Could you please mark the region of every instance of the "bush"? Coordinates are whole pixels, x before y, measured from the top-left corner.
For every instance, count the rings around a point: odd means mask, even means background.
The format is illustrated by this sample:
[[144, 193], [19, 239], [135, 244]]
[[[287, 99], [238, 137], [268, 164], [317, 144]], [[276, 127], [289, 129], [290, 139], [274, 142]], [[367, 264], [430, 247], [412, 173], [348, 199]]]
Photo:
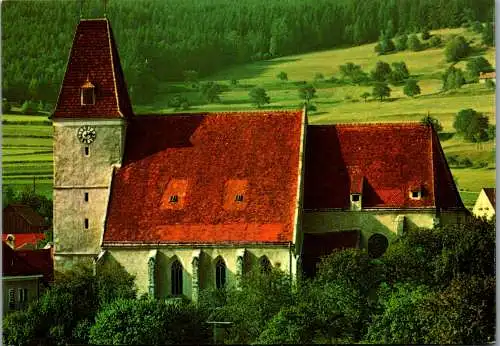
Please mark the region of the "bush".
[[282, 81], [287, 81], [288, 79], [288, 74], [282, 71], [276, 75], [277, 79], [281, 80]]
[[422, 33], [422, 39], [425, 40], [429, 40], [431, 37], [431, 35], [428, 29], [424, 29]]
[[157, 345], [170, 344], [202, 344], [210, 342], [209, 331], [205, 316], [192, 305], [184, 303], [168, 303], [152, 299], [119, 299], [106, 306], [98, 313], [94, 324], [91, 328], [89, 341], [93, 344], [106, 344], [110, 345], [123, 344], [153, 344]]
[[404, 94], [408, 96], [413, 97], [420, 94], [421, 92], [421, 90], [419, 86], [417, 81], [413, 79], [408, 79], [405, 84], [404, 89], [403, 87]]
[[37, 114], [38, 108], [38, 104], [35, 103], [35, 102], [27, 100], [28, 101], [25, 101], [21, 107], [21, 113], [30, 115], [33, 114]]
[[495, 90], [496, 88], [495, 82], [490, 79], [486, 80], [485, 84], [488, 89]]
[[408, 48], [413, 51], [420, 51], [423, 49], [423, 45], [422, 44], [418, 38], [417, 35], [413, 34], [411, 34], [408, 38]]
[[456, 89], [460, 88], [464, 83], [465, 85], [465, 80], [464, 75], [461, 69], [458, 69], [452, 66], [450, 66], [442, 76], [443, 86], [443, 90], [449, 90]]
[[395, 47], [397, 51], [403, 51], [407, 49], [408, 47], [408, 36], [405, 34], [403, 34], [395, 38]]
[[421, 119], [421, 123], [425, 125], [430, 126], [437, 132], [441, 132], [443, 129], [441, 124], [438, 119], [434, 118], [429, 115], [428, 115]]
[[464, 58], [468, 55], [470, 51], [470, 47], [469, 45], [463, 36], [456, 36], [447, 42], [445, 49], [445, 53], [446, 61], [451, 62], [456, 62]]
[[316, 81], [319, 81], [324, 80], [324, 75], [322, 73], [318, 72], [317, 72], [314, 77], [315, 82]]
[[431, 37], [429, 41], [429, 46], [432, 47], [436, 48], [441, 47], [442, 43], [442, 40], [440, 36], [436, 35], [435, 35]]

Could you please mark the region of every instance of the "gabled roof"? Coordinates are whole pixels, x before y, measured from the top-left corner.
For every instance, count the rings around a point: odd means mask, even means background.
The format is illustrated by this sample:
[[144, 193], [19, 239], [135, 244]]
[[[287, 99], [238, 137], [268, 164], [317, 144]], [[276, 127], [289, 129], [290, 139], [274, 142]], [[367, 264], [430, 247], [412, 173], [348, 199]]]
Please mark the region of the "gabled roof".
[[[305, 116], [302, 111], [274, 111], [270, 112], [245, 112], [158, 116], [141, 116], [129, 121], [123, 166], [114, 173], [103, 244], [135, 242], [142, 243], [285, 243], [293, 240], [296, 210], [298, 205], [298, 187], [300, 152]], [[237, 195], [241, 195], [243, 200], [237, 200]]]
[[493, 207], [494, 208], [496, 209], [496, 188], [484, 188], [482, 189], [489, 200]]
[[[102, 118], [120, 118], [132, 116], [133, 113], [113, 34], [108, 19], [87, 19], [80, 21], [76, 30], [64, 78], [55, 110], [52, 117], [55, 119], [60, 118], [85, 118], [89, 119]], [[81, 105], [81, 87], [89, 83], [95, 86], [95, 105]]]
[[[22, 204], [10, 204], [3, 209], [4, 213], [8, 212], [12, 212], [22, 218], [28, 223], [32, 226], [38, 227], [42, 227], [45, 225], [45, 221], [43, 217], [33, 210], [30, 206]], [[4, 233], [6, 233], [5, 231], [4, 229]]]
[[16, 251], [11, 248], [4, 242], [2, 244], [2, 276], [20, 276], [43, 275], [44, 279], [49, 282], [53, 280], [53, 264], [50, 249], [44, 250], [22, 250]]
[[[431, 127], [418, 124], [353, 124], [351, 125], [333, 125], [309, 126], [307, 131], [305, 168], [304, 209], [322, 209], [335, 208], [346, 209], [350, 208], [349, 193], [359, 189], [362, 176], [362, 208], [464, 208], [441, 149], [438, 138]], [[411, 199], [409, 192], [419, 186], [423, 194], [420, 199]]]

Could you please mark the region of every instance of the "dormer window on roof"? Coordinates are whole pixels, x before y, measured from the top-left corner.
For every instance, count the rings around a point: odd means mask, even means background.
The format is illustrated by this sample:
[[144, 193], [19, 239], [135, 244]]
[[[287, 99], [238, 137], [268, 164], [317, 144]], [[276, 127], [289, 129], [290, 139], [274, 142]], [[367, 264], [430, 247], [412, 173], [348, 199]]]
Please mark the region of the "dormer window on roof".
[[235, 201], [238, 202], [243, 202], [244, 198], [245, 197], [241, 194], [236, 194], [235, 197]]
[[81, 104], [82, 106], [87, 105], [94, 105], [95, 103], [95, 86], [90, 82], [88, 76], [87, 79], [85, 83], [81, 86]]
[[420, 186], [414, 186], [410, 188], [410, 192], [409, 197], [414, 200], [418, 200], [422, 198], [422, 187]]
[[224, 195], [223, 208], [226, 210], [244, 210], [248, 202], [248, 198], [244, 198], [248, 195], [248, 181], [241, 179], [232, 179], [225, 182], [224, 190]]
[[177, 203], [178, 201], [178, 195], [171, 195], [169, 199], [169, 202], [172, 203]]
[[351, 201], [354, 202], [359, 202], [360, 200], [360, 194], [356, 194], [355, 193], [351, 194]]
[[161, 205], [161, 209], [179, 210], [183, 208], [185, 204], [187, 191], [188, 187], [188, 179], [171, 179], [165, 188], [162, 196]]

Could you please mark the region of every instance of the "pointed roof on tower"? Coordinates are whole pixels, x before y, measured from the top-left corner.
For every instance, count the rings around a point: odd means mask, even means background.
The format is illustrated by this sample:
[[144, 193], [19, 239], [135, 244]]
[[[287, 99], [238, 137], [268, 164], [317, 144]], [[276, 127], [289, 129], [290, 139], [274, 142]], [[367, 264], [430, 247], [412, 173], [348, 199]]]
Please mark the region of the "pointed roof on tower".
[[75, 33], [64, 78], [54, 113], [52, 118], [105, 118], [109, 119], [116, 118], [126, 118], [132, 116], [133, 112], [116, 45], [109, 21], [109, 19], [81, 19]]

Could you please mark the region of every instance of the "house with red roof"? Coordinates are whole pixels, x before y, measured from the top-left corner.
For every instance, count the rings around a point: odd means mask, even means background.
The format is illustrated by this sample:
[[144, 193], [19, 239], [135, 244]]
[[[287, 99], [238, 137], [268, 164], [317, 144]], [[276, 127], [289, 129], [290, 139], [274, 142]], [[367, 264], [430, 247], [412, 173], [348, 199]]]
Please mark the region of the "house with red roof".
[[42, 233], [49, 228], [43, 217], [33, 210], [30, 206], [22, 204], [9, 204], [3, 209], [2, 228], [2, 234], [11, 234]]
[[477, 217], [484, 217], [490, 220], [495, 216], [496, 212], [496, 188], [482, 188], [480, 193], [476, 201], [472, 211], [473, 215]]
[[452, 178], [437, 136], [430, 126], [416, 124], [328, 125], [310, 127], [304, 110], [278, 111], [134, 115], [110, 24], [107, 19], [80, 20], [77, 27], [56, 108], [52, 116], [54, 131], [54, 231], [56, 269], [63, 270], [77, 263], [87, 263], [97, 266], [114, 266], [135, 276], [138, 289], [161, 299], [180, 295], [196, 300], [201, 289], [231, 285], [237, 282], [239, 276], [252, 268], [278, 267], [293, 275], [302, 270], [312, 274], [320, 258], [337, 248], [367, 247], [374, 256], [381, 255], [391, 241], [408, 229], [465, 221], [466, 212]]
[[38, 298], [46, 287], [52, 282], [54, 277], [53, 268], [53, 261], [51, 249], [31, 250], [15, 250], [4, 242], [2, 244], [2, 278], [3, 300], [3, 309], [4, 313], [21, 309], [27, 306], [28, 303]]

